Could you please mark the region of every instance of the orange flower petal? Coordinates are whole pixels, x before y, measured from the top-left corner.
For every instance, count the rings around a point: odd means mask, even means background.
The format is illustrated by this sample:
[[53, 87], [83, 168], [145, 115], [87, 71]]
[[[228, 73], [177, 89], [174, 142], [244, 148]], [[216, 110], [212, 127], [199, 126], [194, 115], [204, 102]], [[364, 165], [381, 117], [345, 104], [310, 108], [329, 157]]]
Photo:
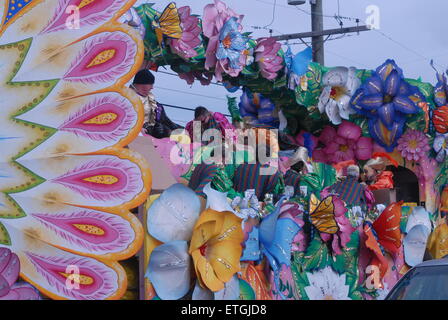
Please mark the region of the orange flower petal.
[[212, 246], [208, 249], [206, 257], [212, 266], [214, 271], [219, 279], [224, 282], [228, 282], [236, 272], [240, 271], [240, 260], [242, 252], [242, 247], [240, 242], [228, 241], [222, 241]]
[[196, 250], [204, 244], [206, 243], [216, 235], [215, 228], [216, 230], [216, 221], [209, 221], [201, 225], [196, 229], [193, 232], [189, 251], [191, 255], [192, 251]]
[[192, 255], [198, 276], [206, 287], [215, 292], [224, 289], [224, 283], [218, 279], [212, 267], [212, 266], [206, 258], [202, 256], [198, 249], [197, 251], [193, 251]]
[[242, 228], [242, 219], [239, 218], [234, 214], [230, 212], [220, 212], [223, 216], [223, 223], [218, 235], [210, 241], [209, 245], [213, 245], [215, 243], [228, 240], [233, 241], [239, 243], [243, 242], [244, 238], [244, 234]]

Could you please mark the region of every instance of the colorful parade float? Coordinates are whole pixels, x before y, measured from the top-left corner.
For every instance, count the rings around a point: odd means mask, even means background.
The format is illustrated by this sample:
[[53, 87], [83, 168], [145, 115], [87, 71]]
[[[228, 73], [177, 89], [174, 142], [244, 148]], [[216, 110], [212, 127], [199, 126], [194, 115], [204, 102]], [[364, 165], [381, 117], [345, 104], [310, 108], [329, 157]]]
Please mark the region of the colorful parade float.
[[[395, 60], [388, 60], [371, 71], [350, 66], [326, 67], [312, 62], [310, 47], [296, 54], [272, 38], [255, 39], [242, 28], [243, 17], [218, 0], [206, 6], [201, 17], [192, 13], [188, 6], [178, 7], [172, 2], [161, 13], [148, 4], [132, 7], [135, 1], [117, 0], [92, 1], [82, 0], [2, 0], [0, 33], [2, 110], [0, 141], [3, 153], [0, 170], [0, 299], [141, 299], [250, 300], [383, 299], [395, 283], [412, 267], [427, 259], [438, 259], [448, 254], [448, 227], [445, 214], [448, 210], [448, 84], [443, 70], [435, 71], [435, 85], [408, 78]], [[216, 153], [211, 146], [194, 140], [186, 130], [160, 140], [140, 132], [144, 121], [143, 105], [127, 84], [141, 67], [155, 70], [168, 65], [182, 80], [208, 85], [214, 78], [232, 92], [242, 88], [241, 99], [227, 98], [231, 124], [218, 113], [213, 114], [214, 123], [225, 133], [222, 144], [233, 161], [213, 162]], [[251, 158], [247, 149], [231, 148], [239, 133], [255, 132], [257, 149], [270, 152], [270, 163]], [[358, 167], [365, 183], [349, 183], [352, 168]], [[66, 24], [73, 13], [68, 6], [78, 8], [79, 21]]]

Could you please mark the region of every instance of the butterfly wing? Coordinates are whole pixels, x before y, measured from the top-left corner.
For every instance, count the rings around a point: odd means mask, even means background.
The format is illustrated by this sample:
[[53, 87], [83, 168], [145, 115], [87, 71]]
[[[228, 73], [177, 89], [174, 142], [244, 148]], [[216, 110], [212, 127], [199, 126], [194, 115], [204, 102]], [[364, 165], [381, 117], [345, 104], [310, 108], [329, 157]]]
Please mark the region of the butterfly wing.
[[365, 244], [367, 248], [371, 250], [375, 254], [370, 264], [379, 268], [380, 274], [380, 278], [382, 279], [386, 273], [388, 269], [388, 262], [382, 252], [377, 240], [374, 235], [372, 229], [371, 225], [366, 223], [364, 226], [364, 232], [366, 236]]
[[312, 224], [321, 232], [330, 234], [334, 234], [339, 231], [338, 225], [335, 219], [333, 199], [331, 195], [320, 202], [313, 194], [310, 200], [310, 219]]
[[312, 61], [312, 49], [309, 47], [302, 51], [297, 54], [296, 54], [292, 60], [292, 66], [291, 68], [293, 73], [294, 73], [298, 76], [302, 76], [307, 72], [309, 63]]
[[380, 215], [373, 224], [373, 228], [377, 234], [378, 238], [378, 242], [389, 252], [392, 254], [396, 254], [401, 246], [401, 233], [400, 229], [401, 213], [401, 209], [403, 201], [398, 202], [390, 204]]
[[156, 34], [160, 45], [164, 35], [170, 38], [179, 39], [182, 37], [182, 31], [180, 17], [175, 3], [172, 2], [165, 8], [161, 15], [159, 19], [159, 26], [156, 30]]

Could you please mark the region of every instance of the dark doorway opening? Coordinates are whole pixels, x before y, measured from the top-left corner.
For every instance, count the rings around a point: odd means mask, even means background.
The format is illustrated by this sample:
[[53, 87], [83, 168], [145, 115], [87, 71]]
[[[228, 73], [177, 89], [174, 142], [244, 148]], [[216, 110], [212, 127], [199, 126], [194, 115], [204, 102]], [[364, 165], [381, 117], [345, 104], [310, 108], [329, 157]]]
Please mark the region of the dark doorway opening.
[[419, 187], [418, 177], [410, 170], [404, 167], [400, 166], [396, 167], [392, 166], [388, 166], [386, 170], [393, 172], [393, 177], [394, 187], [396, 191], [396, 197], [397, 201], [403, 200], [405, 202], [412, 202], [420, 204]]

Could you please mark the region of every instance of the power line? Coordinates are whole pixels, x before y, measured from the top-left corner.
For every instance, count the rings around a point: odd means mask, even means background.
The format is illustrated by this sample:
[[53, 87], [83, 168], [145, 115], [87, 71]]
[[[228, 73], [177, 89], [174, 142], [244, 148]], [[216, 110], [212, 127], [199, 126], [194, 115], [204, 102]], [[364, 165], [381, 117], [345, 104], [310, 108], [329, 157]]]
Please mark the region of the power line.
[[272, 25], [274, 23], [275, 19], [276, 8], [277, 4], [277, 0], [275, 0], [274, 3], [273, 10], [272, 19], [270, 23], [268, 25], [264, 26], [265, 28]]
[[[192, 111], [193, 111], [194, 113], [195, 109], [186, 107], [183, 107], [175, 105], [168, 104], [159, 102], [161, 105], [172, 108], [185, 110]], [[231, 115], [227, 114], [222, 114], [227, 117], [231, 117]]]
[[181, 93], [188, 94], [196, 96], [198, 96], [211, 99], [222, 101], [227, 101], [226, 99], [222, 98], [218, 98], [213, 96], [209, 96], [195, 93], [193, 93], [186, 91], [178, 90], [169, 88], [159, 87], [157, 86], [154, 88], [158, 89], [175, 92]]
[[[377, 29], [372, 29], [380, 34], [384, 37], [391, 41], [400, 46], [404, 49], [420, 57], [425, 60], [431, 61], [431, 59], [410, 48], [398, 41], [387, 35], [383, 32]], [[435, 64], [441, 67], [442, 67], [441, 65], [437, 64]]]
[[[161, 73], [177, 77], [179, 78], [179, 75], [177, 74], [164, 71], [158, 71], [156, 72]], [[218, 85], [219, 86], [223, 86], [223, 84], [215, 82], [210, 82], [210, 84]], [[200, 80], [194, 79], [195, 81], [199, 81]]]

